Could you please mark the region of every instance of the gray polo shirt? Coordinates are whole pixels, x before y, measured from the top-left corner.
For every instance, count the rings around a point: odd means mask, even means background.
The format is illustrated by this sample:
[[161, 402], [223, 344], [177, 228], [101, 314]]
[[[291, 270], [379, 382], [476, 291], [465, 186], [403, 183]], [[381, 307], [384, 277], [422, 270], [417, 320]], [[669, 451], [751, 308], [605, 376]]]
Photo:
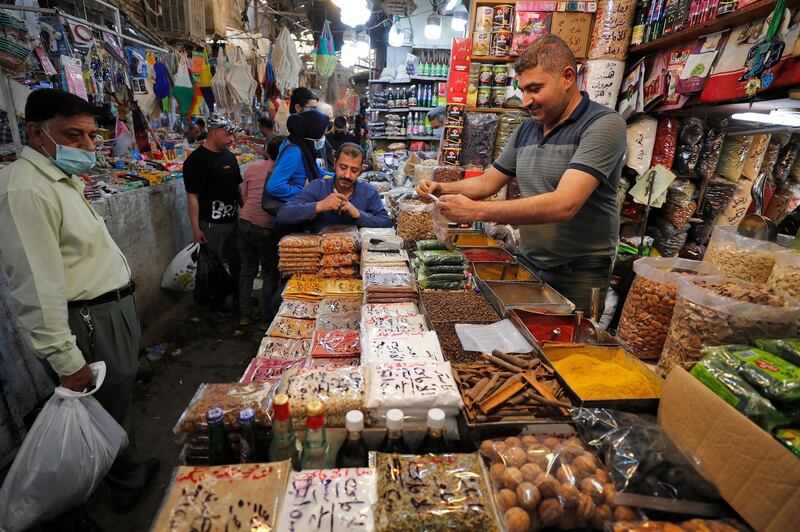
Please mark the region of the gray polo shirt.
[[526, 119], [512, 135], [493, 166], [503, 173], [517, 178], [522, 196], [528, 197], [554, 191], [566, 170], [572, 168], [591, 174], [601, 182], [572, 220], [551, 223], [520, 226], [521, 254], [538, 268], [551, 268], [579, 261], [588, 257], [613, 257], [618, 243], [619, 219], [616, 202], [616, 192], [626, 154], [626, 123], [618, 113], [589, 99], [586, 93], [582, 92], [582, 101], [569, 117], [546, 136], [543, 135], [543, 125], [531, 118]]

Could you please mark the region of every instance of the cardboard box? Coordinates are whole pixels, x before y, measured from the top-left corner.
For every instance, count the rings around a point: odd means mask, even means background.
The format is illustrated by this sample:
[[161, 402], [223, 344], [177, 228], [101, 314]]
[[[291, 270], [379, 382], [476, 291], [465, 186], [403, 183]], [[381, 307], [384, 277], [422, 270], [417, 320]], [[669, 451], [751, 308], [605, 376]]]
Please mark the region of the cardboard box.
[[556, 12], [552, 14], [550, 33], [561, 37], [570, 47], [577, 60], [581, 60], [587, 57], [592, 27], [592, 23], [594, 15], [590, 13], [576, 12]]
[[681, 368], [675, 368], [669, 374], [664, 385], [658, 415], [659, 423], [672, 440], [685, 452], [696, 459], [703, 475], [719, 489], [721, 496], [757, 531], [781, 531], [796, 530], [800, 519], [800, 459], [771, 436], [723, 400]]

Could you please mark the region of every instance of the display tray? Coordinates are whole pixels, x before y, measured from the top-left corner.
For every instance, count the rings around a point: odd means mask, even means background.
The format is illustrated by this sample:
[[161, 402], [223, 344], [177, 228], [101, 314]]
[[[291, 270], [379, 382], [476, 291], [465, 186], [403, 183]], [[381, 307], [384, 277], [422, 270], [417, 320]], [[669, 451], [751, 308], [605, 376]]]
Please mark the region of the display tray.
[[469, 262], [502, 262], [517, 263], [515, 257], [501, 248], [471, 247], [459, 247], [459, 249], [466, 257]]
[[[576, 313], [569, 313], [545, 311], [540, 312], [523, 309], [509, 309], [507, 315], [520, 331], [523, 336], [534, 346], [538, 346], [545, 342], [583, 343], [600, 345], [615, 346], [623, 345], [616, 338], [598, 327], [589, 319], [582, 316], [580, 322], [580, 327], [575, 327], [579, 321]], [[546, 339], [541, 340], [535, 337], [532, 331], [526, 323], [541, 317], [544, 324], [552, 319], [552, 323], [561, 323], [574, 325], [569, 340], [560, 335], [558, 340]]]
[[471, 262], [469, 269], [473, 274], [485, 281], [494, 280], [513, 281], [541, 282], [534, 273], [520, 263], [500, 262]]
[[453, 244], [460, 248], [500, 248], [499, 243], [491, 237], [487, 235], [479, 233], [455, 233], [453, 236]]
[[575, 310], [575, 305], [547, 284], [539, 282], [509, 281], [488, 281], [478, 278], [478, 283], [484, 295], [502, 316], [506, 316], [509, 309], [520, 308], [528, 310], [570, 313]]
[[539, 433], [570, 436], [574, 433], [574, 429], [567, 417], [559, 418], [522, 418], [511, 420], [507, 420], [483, 422], [470, 422], [466, 413], [462, 410], [457, 419], [460, 438], [462, 442], [479, 445], [484, 439], [518, 436], [522, 433]]
[[[545, 359], [550, 366], [554, 368], [556, 377], [575, 406], [603, 408], [607, 408], [631, 412], [656, 414], [663, 384], [663, 380], [638, 359], [626, 351], [620, 346], [606, 345], [564, 344], [545, 342], [540, 348]], [[624, 398], [583, 399], [572, 387], [569, 380], [560, 372], [554, 363], [562, 360], [573, 354], [579, 354], [605, 361], [609, 361], [618, 354], [622, 354], [622, 367], [641, 373], [655, 386], [658, 391], [656, 395], [651, 397]]]

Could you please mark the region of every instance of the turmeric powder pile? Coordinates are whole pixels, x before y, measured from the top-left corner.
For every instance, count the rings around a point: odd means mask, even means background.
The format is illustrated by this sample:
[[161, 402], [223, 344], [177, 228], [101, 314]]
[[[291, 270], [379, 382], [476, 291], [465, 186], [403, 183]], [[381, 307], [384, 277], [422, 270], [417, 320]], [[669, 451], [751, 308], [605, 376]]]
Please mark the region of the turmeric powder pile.
[[575, 354], [554, 362], [554, 366], [573, 390], [581, 399], [588, 400], [640, 398], [650, 398], [659, 396], [659, 390], [645, 375], [637, 371], [628, 369], [616, 363], [616, 356], [609, 362], [579, 354]]

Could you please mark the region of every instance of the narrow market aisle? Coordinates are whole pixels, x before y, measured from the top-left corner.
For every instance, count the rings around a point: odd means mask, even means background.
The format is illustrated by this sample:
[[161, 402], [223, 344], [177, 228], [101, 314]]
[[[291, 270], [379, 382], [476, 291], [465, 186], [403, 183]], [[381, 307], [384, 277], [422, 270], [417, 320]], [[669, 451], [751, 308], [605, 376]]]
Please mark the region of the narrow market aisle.
[[209, 313], [190, 307], [189, 314], [177, 320], [161, 343], [166, 344], [167, 352], [161, 359], [152, 362], [143, 357], [140, 361], [140, 378], [135, 393], [136, 427], [137, 445], [145, 455], [160, 458], [161, 466], [157, 478], [150, 486], [149, 491], [132, 512], [121, 516], [112, 510], [108, 488], [103, 483], [87, 505], [89, 514], [105, 532], [140, 532], [148, 530], [157, 511], [173, 469], [178, 463], [180, 448], [177, 435], [173, 434], [173, 427], [200, 384], [204, 382], [233, 382], [239, 379], [247, 364], [257, 351], [263, 332], [255, 324], [242, 329], [234, 318], [214, 319]]

